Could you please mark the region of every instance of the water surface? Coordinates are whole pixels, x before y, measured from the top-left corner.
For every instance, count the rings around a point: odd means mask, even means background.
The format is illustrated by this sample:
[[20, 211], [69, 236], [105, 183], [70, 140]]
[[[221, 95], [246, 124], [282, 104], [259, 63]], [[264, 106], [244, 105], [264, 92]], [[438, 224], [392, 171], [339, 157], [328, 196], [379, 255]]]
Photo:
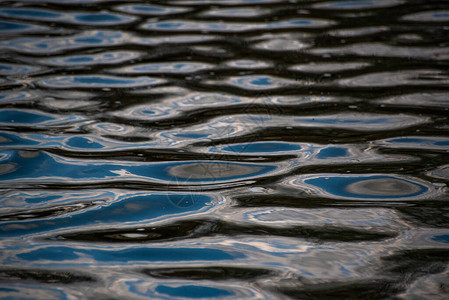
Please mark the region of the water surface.
[[449, 159], [449, 25], [449, 2], [443, 1], [404, 0], [308, 1], [295, 0], [145, 1], [107, 0], [9, 0], [0, 2], [0, 299], [444, 299], [449, 297], [449, 210], [448, 205]]

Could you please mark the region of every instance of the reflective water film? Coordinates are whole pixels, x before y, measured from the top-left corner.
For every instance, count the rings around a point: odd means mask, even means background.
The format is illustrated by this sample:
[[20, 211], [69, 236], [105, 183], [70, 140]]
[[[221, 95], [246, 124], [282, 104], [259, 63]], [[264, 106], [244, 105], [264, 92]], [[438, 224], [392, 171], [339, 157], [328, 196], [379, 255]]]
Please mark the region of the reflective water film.
[[444, 0], [200, 0], [144, 1], [136, 0], [0, 0], [0, 299], [294, 299], [309, 300], [340, 299], [449, 299], [449, 2]]

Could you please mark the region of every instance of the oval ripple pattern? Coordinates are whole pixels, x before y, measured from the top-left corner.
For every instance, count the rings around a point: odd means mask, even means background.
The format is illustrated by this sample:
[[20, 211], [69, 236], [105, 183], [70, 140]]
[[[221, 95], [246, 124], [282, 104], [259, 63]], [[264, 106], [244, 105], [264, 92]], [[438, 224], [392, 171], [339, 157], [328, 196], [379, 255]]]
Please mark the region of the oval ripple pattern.
[[9, 0], [0, 2], [0, 299], [448, 299], [449, 291], [449, 91], [449, 1], [440, 0], [182, 0], [158, 1], [97, 0]]

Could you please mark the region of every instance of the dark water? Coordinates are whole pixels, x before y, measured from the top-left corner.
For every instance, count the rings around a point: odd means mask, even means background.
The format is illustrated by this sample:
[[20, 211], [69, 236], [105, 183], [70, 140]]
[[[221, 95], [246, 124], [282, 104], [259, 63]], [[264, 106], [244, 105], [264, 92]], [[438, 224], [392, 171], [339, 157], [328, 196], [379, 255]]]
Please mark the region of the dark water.
[[447, 184], [449, 179], [449, 2], [424, 0], [304, 1], [260, 0], [174, 1], [25, 0], [0, 2], [0, 236], [0, 295], [2, 299], [183, 299], [195, 298], [254, 299], [448, 299], [449, 295], [449, 213]]

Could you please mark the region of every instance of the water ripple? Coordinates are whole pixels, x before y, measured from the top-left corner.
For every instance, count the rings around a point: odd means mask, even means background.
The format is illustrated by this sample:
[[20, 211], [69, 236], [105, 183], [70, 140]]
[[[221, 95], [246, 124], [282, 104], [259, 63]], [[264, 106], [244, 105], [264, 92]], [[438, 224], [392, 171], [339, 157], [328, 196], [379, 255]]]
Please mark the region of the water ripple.
[[436, 150], [440, 149], [445, 151], [449, 145], [449, 138], [444, 137], [414, 136], [408, 136], [406, 137], [399, 137], [383, 140], [376, 142], [385, 147], [391, 148], [416, 149], [432, 149]]
[[285, 1], [283, 0], [179, 0], [175, 1], [172, 1], [172, 3], [180, 5], [202, 5], [206, 4], [225, 5], [236, 6], [241, 5], [256, 4], [260, 4], [281, 3]]
[[101, 47], [110, 46], [117, 46], [125, 43], [125, 40], [130, 37], [125, 33], [117, 31], [94, 30], [92, 31], [85, 31], [79, 34], [69, 37], [54, 37], [44, 38], [40, 37], [36, 38], [18, 38], [0, 42], [0, 48], [9, 49], [20, 53], [39, 54], [53, 54], [62, 53], [66, 51], [101, 46]]
[[388, 72], [381, 72], [362, 75], [347, 79], [338, 80], [338, 85], [346, 87], [380, 87], [415, 86], [447, 86], [449, 83], [449, 77], [445, 72], [437, 70], [412, 70], [405, 73], [404, 71]]
[[402, 19], [406, 21], [423, 22], [445, 22], [449, 21], [449, 10], [439, 10], [435, 11], [425, 11], [407, 15], [402, 18]]
[[[198, 216], [213, 208], [216, 208], [220, 199], [206, 195], [198, 194], [157, 194], [139, 193], [135, 195], [129, 195], [113, 198], [118, 198], [111, 202], [106, 202], [104, 196], [112, 196], [103, 194], [89, 195], [82, 201], [90, 200], [94, 200], [92, 204], [88, 204], [75, 206], [71, 209], [59, 210], [55, 207], [49, 208], [56, 212], [52, 215], [39, 218], [34, 216], [27, 219], [24, 212], [20, 213], [15, 212], [15, 216], [20, 216], [20, 221], [12, 219], [14, 218], [2, 216], [2, 222], [0, 228], [2, 235], [10, 237], [28, 235], [26, 234], [50, 233], [54, 235], [70, 231], [72, 235], [75, 230], [90, 228], [103, 228], [114, 223], [117, 228], [125, 223], [129, 226], [146, 226], [149, 222], [162, 221], [166, 221], [172, 219], [177, 219], [194, 215]], [[164, 210], [164, 214], [160, 214], [160, 210]], [[42, 211], [36, 210], [36, 212], [42, 213]], [[70, 206], [65, 203], [68, 209]], [[77, 199], [78, 203], [82, 199]], [[78, 195], [72, 194], [72, 197]], [[50, 198], [51, 194], [46, 196]]]
[[[384, 32], [388, 32], [389, 28], [385, 26], [372, 26], [368, 27], [360, 27], [342, 28], [329, 31], [329, 35], [339, 37], [344, 37], [348, 38], [357, 37], [364, 37]], [[317, 49], [316, 49], [317, 52], [321, 50]]]
[[360, 1], [334, 1], [330, 2], [318, 3], [313, 5], [314, 8], [325, 9], [330, 9], [339, 10], [370, 9], [390, 7], [396, 6], [401, 4], [405, 1], [397, 0], [362, 0]]
[[426, 123], [427, 120], [419, 117], [403, 115], [399, 114], [394, 116], [369, 114], [357, 114], [345, 113], [328, 116], [322, 116], [304, 117], [294, 118], [293, 120], [297, 125], [307, 127], [318, 127], [325, 126], [329, 128], [337, 128], [350, 129], [360, 131], [387, 130], [393, 128], [398, 128], [411, 126]]
[[5, 103], [12, 103], [24, 101], [31, 101], [36, 99], [37, 95], [29, 91], [25, 91], [25, 90], [21, 91], [15, 90], [17, 91], [2, 91], [0, 94], [0, 103], [4, 104]]
[[242, 18], [249, 18], [260, 17], [264, 15], [271, 13], [269, 10], [256, 7], [246, 7], [244, 8], [216, 8], [208, 10], [202, 13], [201, 16], [206, 17], [216, 17], [233, 18], [237, 17]]
[[56, 299], [62, 299], [72, 297], [76, 298], [78, 297], [82, 297], [82, 293], [74, 291], [69, 291], [66, 289], [54, 287], [46, 287], [39, 284], [12, 284], [4, 285], [0, 285], [0, 290], [7, 295], [12, 298], [17, 298], [42, 299], [42, 300], [51, 298]]
[[1, 192], [2, 198], [2, 203], [4, 206], [0, 209], [0, 213], [4, 222], [6, 220], [4, 216], [10, 214], [20, 215], [34, 210], [40, 212], [44, 210], [51, 210], [57, 207], [72, 207], [80, 205], [82, 208], [95, 205], [98, 205], [115, 202], [122, 198], [126, 198], [126, 192], [118, 190], [105, 191], [105, 190], [58, 191], [44, 190], [7, 190]]
[[3, 34], [11, 34], [24, 33], [49, 31], [48, 27], [41, 26], [25, 23], [19, 22], [3, 21], [4, 20], [0, 21], [0, 32]]
[[229, 281], [225, 283], [215, 282], [202, 283], [194, 280], [171, 280], [168, 282], [134, 274], [130, 274], [125, 281], [114, 282], [112, 288], [115, 294], [122, 298], [132, 298], [141, 297], [154, 299], [193, 298], [201, 298], [232, 299], [244, 297], [246, 299], [270, 299], [273, 295], [267, 292], [262, 292], [252, 287], [243, 287]]
[[[448, 180], [449, 178], [449, 165], [442, 165], [437, 168], [428, 172], [427, 175], [432, 177], [441, 179]], [[445, 149], [447, 149], [446, 147]]]
[[183, 7], [165, 6], [157, 5], [129, 4], [120, 5], [115, 7], [116, 10], [127, 13], [131, 14], [149, 16], [155, 16], [172, 15], [181, 13], [185, 13], [191, 11], [191, 9], [187, 7]]
[[[232, 77], [230, 79], [219, 81], [242, 89], [251, 90], [268, 90], [277, 89], [290, 86], [297, 84], [295, 81], [287, 79], [276, 77], [264, 75], [250, 75], [246, 76]], [[210, 81], [209, 83], [215, 84], [215, 81]]]
[[3, 298], [64, 299], [185, 299], [189, 298], [218, 299], [386, 299], [407, 298], [445, 299], [449, 259], [449, 210], [447, 206], [449, 175], [448, 33], [449, 5], [444, 1], [406, 0], [181, 0], [159, 1], [107, 0], [13, 0], [0, 3], [0, 293]]
[[96, 13], [62, 13], [55, 11], [43, 9], [27, 8], [4, 8], [0, 10], [0, 15], [6, 17], [19, 18], [19, 19], [43, 21], [58, 22], [86, 25], [96, 25], [105, 26], [125, 24], [135, 21], [135, 18], [128, 16], [104, 12]]
[[180, 129], [174, 129], [158, 132], [153, 136], [163, 145], [170, 145], [173, 147], [201, 141], [209, 141], [217, 139], [233, 138], [258, 131], [267, 128], [284, 128], [288, 127], [292, 130], [297, 130], [300, 128], [321, 128], [325, 125], [328, 130], [333, 129], [339, 129], [363, 132], [371, 132], [392, 130], [392, 128], [399, 129], [426, 123], [428, 120], [419, 117], [402, 115], [395, 116], [391, 115], [357, 114], [340, 114], [328, 116], [302, 117], [283, 117], [268, 115], [262, 115], [247, 114], [245, 115], [230, 115], [213, 119], [204, 124], [196, 125]]
[[146, 183], [160, 183], [178, 185], [223, 183], [237, 181], [244, 179], [253, 179], [274, 171], [278, 169], [277, 165], [265, 164], [239, 163], [218, 161], [209, 161], [145, 163], [126, 163], [103, 161], [95, 161], [67, 159], [42, 152], [29, 151], [11, 152], [2, 152], [6, 155], [2, 160], [2, 171], [0, 175], [0, 180], [4, 185], [8, 182], [17, 182], [22, 184], [45, 183], [77, 183], [125, 181], [130, 181]]
[[353, 63], [349, 62], [343, 63], [334, 63], [330, 62], [328, 63], [312, 63], [299, 65], [295, 65], [289, 68], [290, 70], [295, 71], [314, 73], [320, 74], [322, 73], [326, 73], [341, 72], [345, 71], [362, 69], [366, 67], [371, 65], [367, 63]]
[[215, 152], [226, 152], [242, 154], [248, 153], [253, 155], [258, 154], [270, 155], [271, 154], [280, 155], [278, 154], [285, 153], [296, 152], [304, 147], [298, 144], [287, 143], [281, 142], [252, 142], [250, 143], [228, 145], [217, 147], [213, 147], [208, 151]]
[[50, 77], [39, 81], [39, 85], [40, 84], [45, 87], [58, 88], [125, 88], [142, 87], [152, 85], [160, 84], [165, 82], [166, 80], [147, 77], [136, 77], [132, 78], [124, 77], [100, 75], [79, 75], [77, 76], [66, 76]]
[[205, 63], [193, 62], [187, 62], [177, 61], [175, 62], [142, 64], [129, 66], [123, 68], [113, 69], [109, 72], [121, 74], [166, 74], [164, 73], [173, 74], [187, 74], [209, 69], [212, 69], [213, 65]]
[[146, 30], [167, 32], [168, 31], [173, 31], [180, 32], [185, 31], [214, 32], [218, 33], [221, 32], [243, 32], [259, 30], [293, 29], [298, 28], [316, 28], [327, 27], [335, 23], [332, 21], [317, 19], [292, 19], [292, 20], [273, 22], [264, 24], [258, 23], [251, 23], [211, 22], [199, 21], [193, 22], [181, 20], [174, 20], [143, 24], [141, 28]]
[[57, 125], [61, 125], [65, 123], [76, 122], [84, 120], [84, 117], [74, 115], [70, 116], [59, 116], [41, 112], [42, 111], [26, 110], [4, 109], [0, 111], [0, 124], [10, 126], [43, 126], [45, 125], [50, 126]]
[[245, 60], [241, 59], [243, 60], [231, 60], [224, 63], [225, 66], [229, 68], [242, 69], [262, 69], [272, 67], [270, 63], [260, 60], [259, 61], [255, 60]]
[[291, 228], [294, 226], [343, 226], [353, 228], [367, 228], [371, 229], [376, 228], [379, 230], [390, 230], [403, 228], [407, 228], [407, 226], [394, 211], [387, 209], [377, 209], [364, 208], [352, 209], [349, 211], [345, 209], [331, 208], [300, 209], [288, 207], [268, 207], [264, 208], [244, 208], [237, 210], [233, 210], [225, 215], [225, 219], [231, 222], [255, 225], [260, 225], [281, 228]]
[[41, 69], [37, 67], [27, 65], [23, 65], [4, 63], [0, 63], [0, 75], [6, 76], [17, 75], [24, 75], [34, 73]]
[[[98, 152], [106, 152], [145, 149], [154, 145], [154, 143], [148, 142], [140, 142], [142, 143], [118, 141], [110, 138], [101, 138], [94, 135], [61, 135], [57, 136], [38, 134], [20, 134], [20, 135], [9, 132], [4, 132], [0, 131], [0, 145], [5, 149], [15, 149], [19, 148], [24, 149], [28, 147], [32, 147], [32, 149], [40, 149], [44, 150], [57, 149], [76, 152], [78, 153], [95, 151]], [[114, 128], [108, 129], [105, 130], [109, 134], [117, 134], [121, 133], [125, 134], [129, 134], [129, 130], [118, 130]]]
[[428, 47], [392, 46], [379, 43], [358, 43], [350, 45], [336, 48], [317, 48], [310, 50], [310, 53], [322, 55], [325, 54], [329, 54], [341, 56], [346, 56], [353, 55], [371, 57], [373, 56], [378, 57], [406, 57], [408, 58], [413, 57], [422, 59], [437, 60], [445, 60], [449, 58], [449, 47], [437, 47], [439, 48]]
[[77, 249], [72, 247], [62, 246], [49, 246], [47, 247], [37, 247], [26, 252], [17, 255], [17, 258], [25, 262], [37, 262], [41, 265], [50, 264], [67, 264], [70, 262], [73, 264], [84, 264], [88, 260], [93, 259], [105, 265], [112, 263], [120, 264], [124, 265], [130, 263], [130, 264], [147, 263], [154, 261], [167, 261], [172, 262], [195, 261], [215, 261], [230, 260], [243, 257], [238, 251], [228, 252], [217, 249], [189, 248], [165, 248], [163, 249], [155, 247], [150, 248], [146, 247], [131, 247], [114, 249], [110, 247], [103, 249], [87, 248], [85, 247]]
[[432, 197], [441, 192], [429, 183], [415, 178], [400, 176], [374, 174], [372, 175], [361, 175], [363, 174], [353, 175], [325, 174], [321, 175], [315, 175], [301, 176], [285, 180], [284, 183], [286, 186], [309, 191], [314, 194], [325, 197], [349, 200], [369, 200], [384, 201], [407, 200], [422, 200]]
[[377, 100], [375, 102], [381, 105], [392, 105], [408, 107], [417, 107], [421, 106], [425, 107], [444, 108], [447, 110], [449, 107], [449, 103], [447, 102], [446, 93], [432, 92], [427, 93], [422, 93], [406, 94], [389, 97]]
[[255, 44], [254, 47], [256, 49], [271, 51], [279, 52], [288, 51], [299, 51], [305, 48], [311, 47], [309, 46], [311, 45], [306, 42], [299, 40], [284, 38], [275, 38], [277, 39], [272, 39]]
[[41, 63], [54, 66], [90, 66], [104, 64], [117, 64], [122, 63], [139, 58], [142, 54], [141, 52], [131, 51], [110, 51], [102, 53], [78, 55], [55, 57], [40, 60]]

